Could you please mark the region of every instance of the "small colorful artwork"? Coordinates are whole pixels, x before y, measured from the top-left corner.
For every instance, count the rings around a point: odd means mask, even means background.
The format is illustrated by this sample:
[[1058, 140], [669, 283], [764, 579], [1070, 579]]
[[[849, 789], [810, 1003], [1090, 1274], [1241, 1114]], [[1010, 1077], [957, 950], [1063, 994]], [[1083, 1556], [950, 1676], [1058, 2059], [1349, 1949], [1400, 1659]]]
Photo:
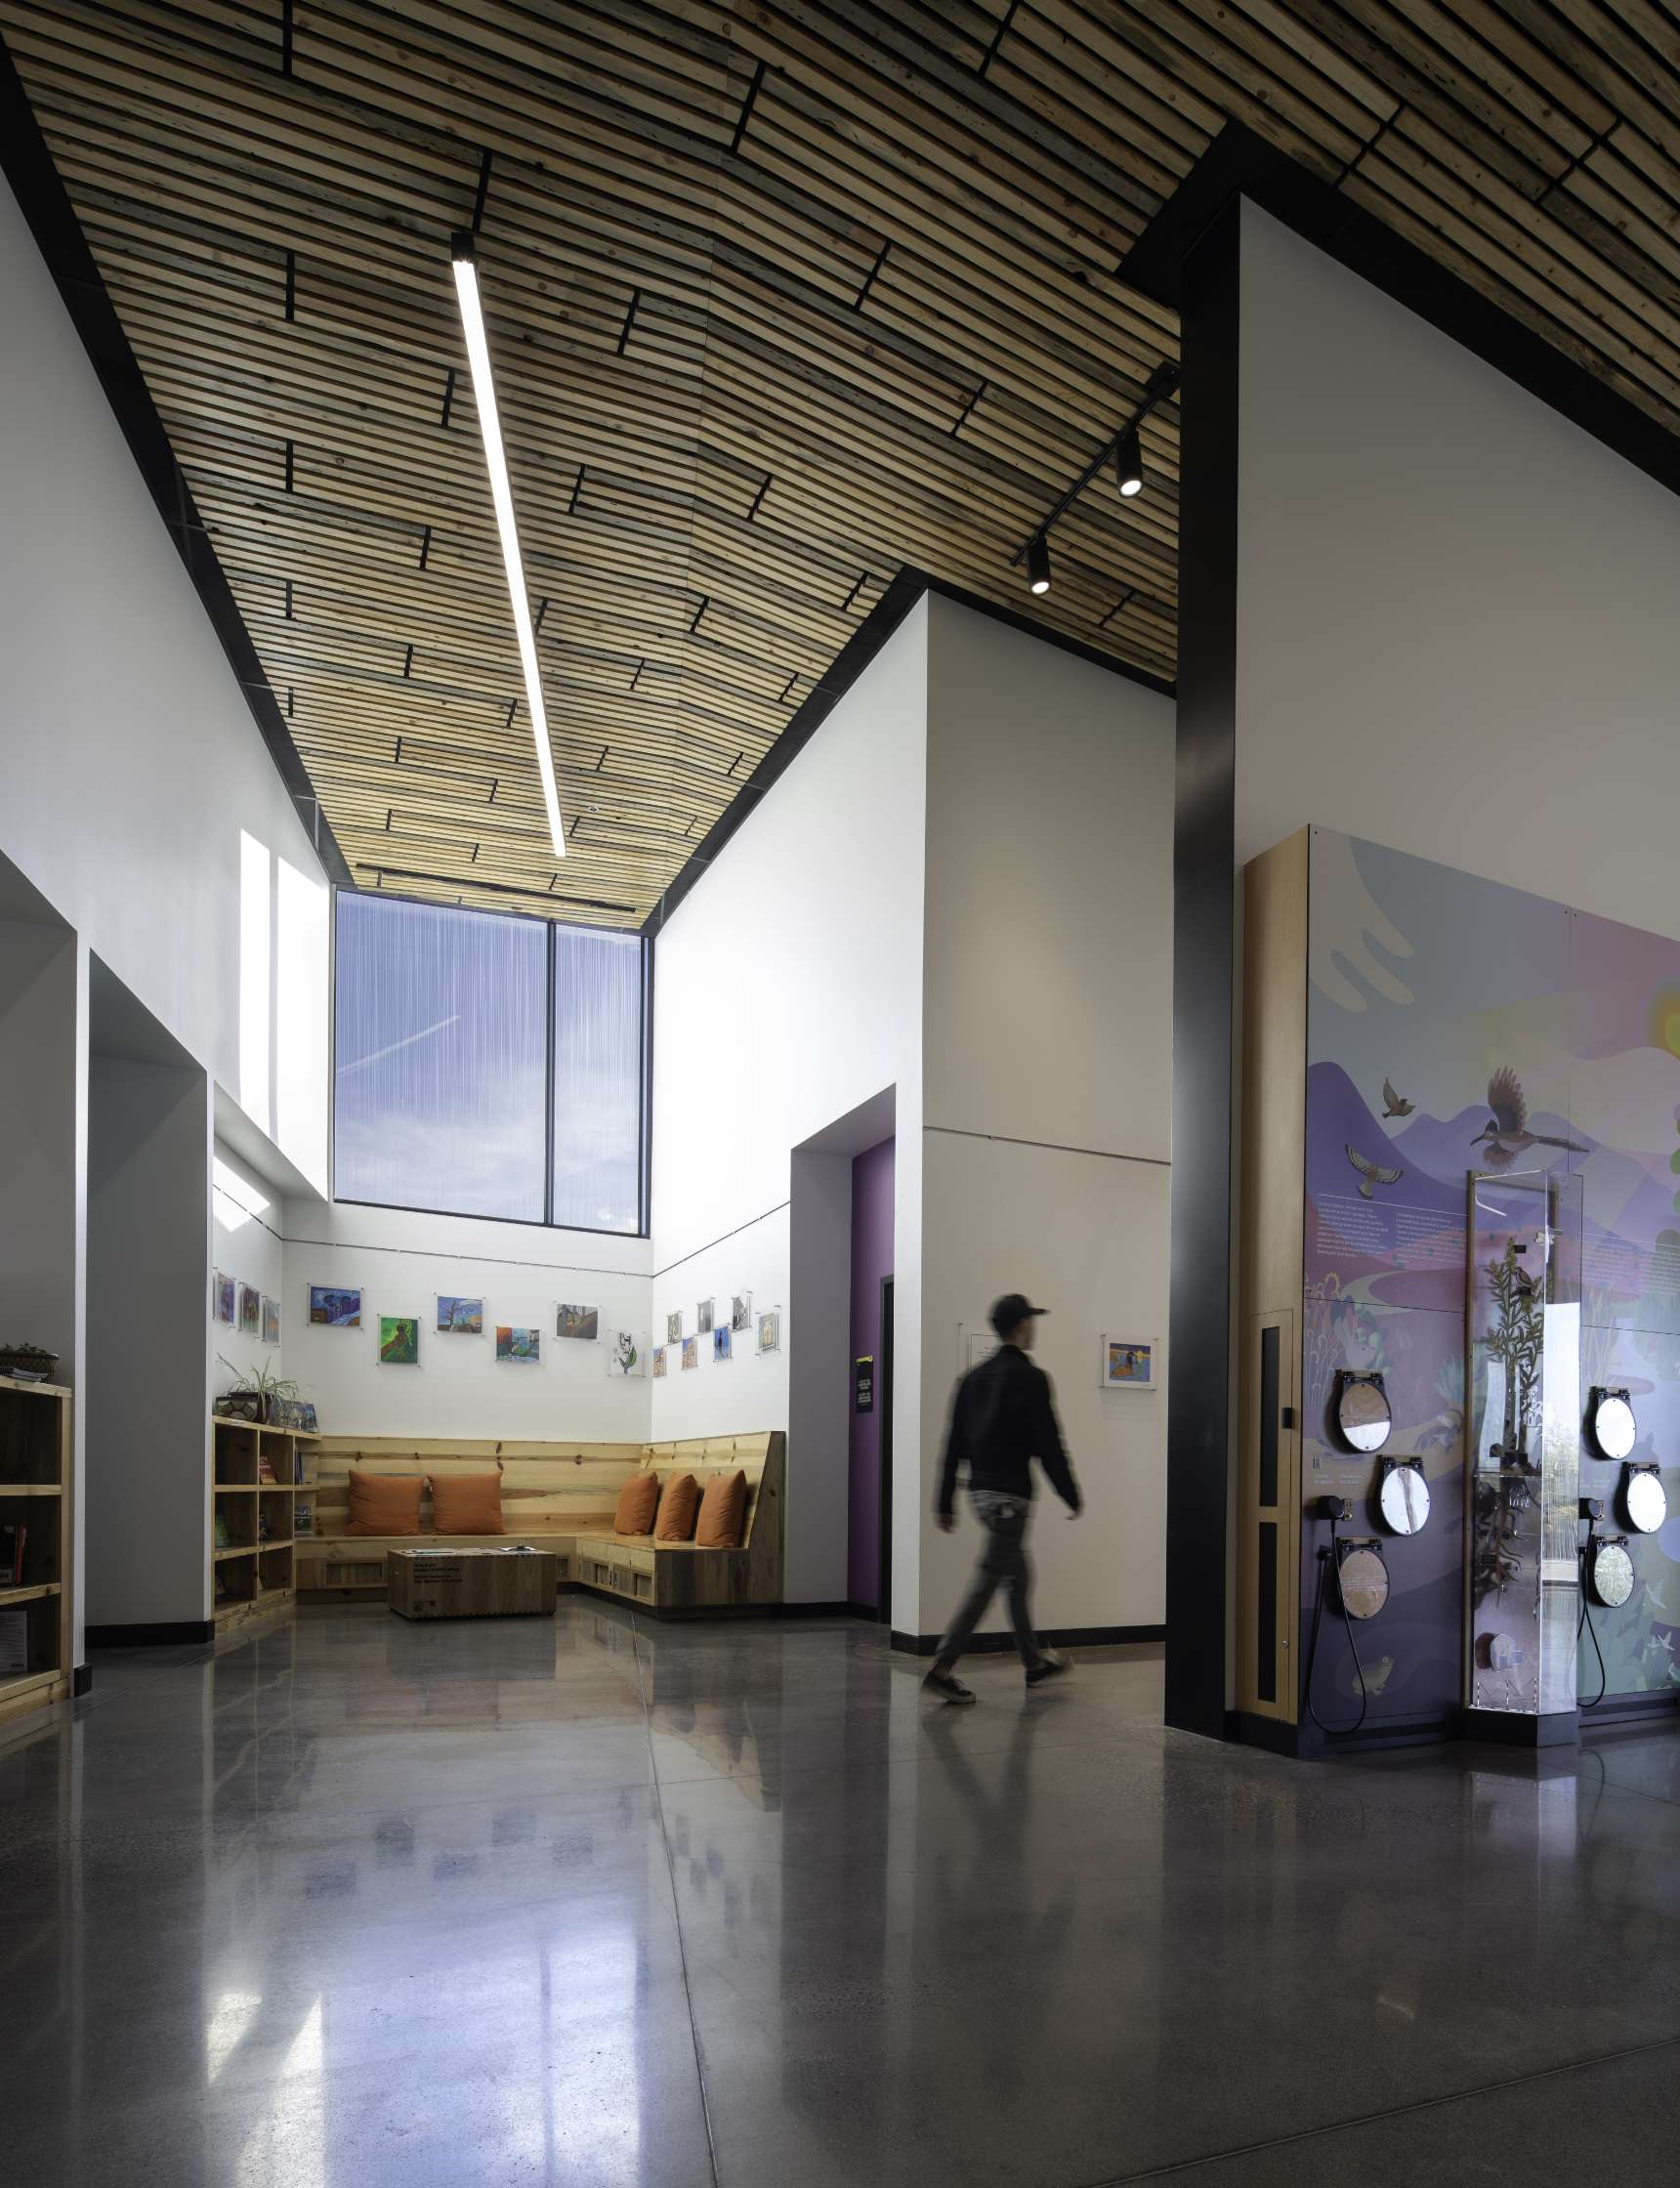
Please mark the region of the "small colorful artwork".
[[261, 1293], [255, 1288], [241, 1283], [238, 1288], [238, 1324], [241, 1333], [256, 1336], [260, 1335], [261, 1320]]
[[277, 1346], [280, 1342], [280, 1309], [279, 1302], [265, 1295], [261, 1299], [261, 1339], [264, 1344]]
[[682, 1324], [683, 1320], [681, 1309], [667, 1314], [667, 1343], [680, 1345], [683, 1335]]
[[236, 1312], [236, 1290], [235, 1280], [218, 1270], [214, 1274], [214, 1319], [218, 1322], [231, 1325], [234, 1324]]
[[468, 1297], [453, 1295], [437, 1295], [437, 1327], [440, 1332], [480, 1335], [483, 1332], [483, 1302], [482, 1297]]
[[540, 1360], [541, 1331], [538, 1327], [520, 1325], [495, 1325], [495, 1358], [497, 1363], [520, 1364], [537, 1364]]
[[310, 1285], [309, 1321], [311, 1325], [347, 1328], [359, 1328], [361, 1324], [361, 1293], [359, 1289], [316, 1285]]
[[757, 1350], [760, 1355], [780, 1351], [780, 1309], [774, 1309], [759, 1314], [756, 1319]]
[[705, 1336], [711, 1334], [714, 1325], [715, 1302], [713, 1298], [707, 1298], [698, 1302], [696, 1313], [696, 1324], [698, 1335]]
[[667, 1377], [667, 1359], [669, 1346], [660, 1346], [653, 1349], [651, 1374], [654, 1379], [661, 1379]]
[[1102, 1340], [1102, 1387], [1145, 1391], [1154, 1388], [1154, 1341], [1120, 1340], [1105, 1335]]
[[382, 1317], [379, 1322], [379, 1363], [387, 1366], [417, 1365], [419, 1321], [417, 1317]]
[[714, 1362], [729, 1362], [732, 1358], [733, 1331], [730, 1326], [720, 1325], [713, 1329], [713, 1354]]
[[646, 1342], [628, 1330], [609, 1332], [607, 1352], [607, 1372], [611, 1379], [641, 1378], [646, 1375]]
[[685, 1371], [697, 1368], [698, 1361], [698, 1336], [689, 1336], [682, 1341], [681, 1368]]
[[732, 1296], [731, 1327], [734, 1332], [744, 1333], [751, 1330], [753, 1324], [752, 1292], [748, 1291]]
[[556, 1333], [559, 1338], [593, 1342], [598, 1340], [600, 1331], [598, 1307], [562, 1303], [557, 1308]]

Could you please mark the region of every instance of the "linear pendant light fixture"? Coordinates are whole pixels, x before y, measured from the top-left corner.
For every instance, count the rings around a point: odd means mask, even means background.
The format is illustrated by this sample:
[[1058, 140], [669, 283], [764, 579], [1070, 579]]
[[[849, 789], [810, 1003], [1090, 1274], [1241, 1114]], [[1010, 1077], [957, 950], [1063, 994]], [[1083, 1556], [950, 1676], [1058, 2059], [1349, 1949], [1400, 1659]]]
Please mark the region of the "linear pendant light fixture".
[[1050, 564], [1048, 536], [1051, 527], [1112, 458], [1119, 493], [1128, 500], [1140, 494], [1145, 484], [1140, 429], [1143, 420], [1177, 390], [1180, 376], [1177, 366], [1163, 361], [1151, 373], [1140, 402], [1128, 420], [1105, 442], [1071, 485], [1062, 494], [1039, 526], [1012, 558], [1011, 568], [1026, 564], [1029, 591], [1040, 596], [1050, 591]]
[[470, 365], [476, 405], [501, 546], [549, 827], [556, 857], [566, 858], [566, 838], [551, 749], [527, 591], [517, 531], [511, 484], [494, 389], [478, 273], [475, 238], [469, 231], [457, 231], [450, 240], [453, 271]]

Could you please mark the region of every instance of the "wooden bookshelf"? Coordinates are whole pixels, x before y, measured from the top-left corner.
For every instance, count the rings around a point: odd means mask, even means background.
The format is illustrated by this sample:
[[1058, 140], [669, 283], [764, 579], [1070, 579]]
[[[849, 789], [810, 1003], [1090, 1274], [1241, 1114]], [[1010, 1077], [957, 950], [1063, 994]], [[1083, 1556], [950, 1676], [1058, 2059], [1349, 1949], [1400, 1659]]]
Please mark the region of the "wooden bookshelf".
[[[210, 1550], [212, 1616], [218, 1631], [271, 1615], [295, 1603], [295, 1498], [303, 1485], [304, 1452], [319, 1439], [307, 1432], [214, 1415], [210, 1490]], [[260, 1478], [265, 1458], [275, 1476], [272, 1482]]]
[[[72, 1394], [63, 1386], [0, 1376], [0, 1525], [22, 1527], [26, 1532], [20, 1583], [0, 1586], [0, 1633], [9, 1647], [0, 1662], [0, 1725], [70, 1697], [72, 1467]], [[13, 1663], [10, 1644], [21, 1635], [22, 1665]]]

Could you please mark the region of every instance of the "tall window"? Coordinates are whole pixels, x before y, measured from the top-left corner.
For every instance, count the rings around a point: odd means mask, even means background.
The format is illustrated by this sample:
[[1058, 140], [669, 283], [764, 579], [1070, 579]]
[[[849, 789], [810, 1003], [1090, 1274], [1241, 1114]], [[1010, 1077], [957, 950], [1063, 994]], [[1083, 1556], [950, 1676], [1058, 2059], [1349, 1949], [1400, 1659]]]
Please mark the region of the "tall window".
[[645, 949], [641, 937], [340, 892], [337, 918], [334, 1191], [340, 1199], [627, 1233], [643, 1229], [643, 1082]]

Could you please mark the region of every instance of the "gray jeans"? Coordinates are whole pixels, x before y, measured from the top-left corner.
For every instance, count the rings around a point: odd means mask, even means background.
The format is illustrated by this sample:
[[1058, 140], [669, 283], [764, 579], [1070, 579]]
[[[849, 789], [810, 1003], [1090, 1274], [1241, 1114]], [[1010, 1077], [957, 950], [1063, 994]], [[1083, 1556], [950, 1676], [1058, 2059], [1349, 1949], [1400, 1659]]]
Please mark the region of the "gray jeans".
[[1029, 1600], [1030, 1573], [1024, 1546], [1030, 1511], [1029, 1501], [986, 1491], [972, 1493], [972, 1501], [985, 1533], [981, 1553], [966, 1593], [939, 1648], [935, 1665], [948, 1670], [964, 1652], [999, 1586], [1005, 1589], [1016, 1646], [1024, 1667], [1030, 1670], [1040, 1660], [1041, 1653], [1031, 1626]]

